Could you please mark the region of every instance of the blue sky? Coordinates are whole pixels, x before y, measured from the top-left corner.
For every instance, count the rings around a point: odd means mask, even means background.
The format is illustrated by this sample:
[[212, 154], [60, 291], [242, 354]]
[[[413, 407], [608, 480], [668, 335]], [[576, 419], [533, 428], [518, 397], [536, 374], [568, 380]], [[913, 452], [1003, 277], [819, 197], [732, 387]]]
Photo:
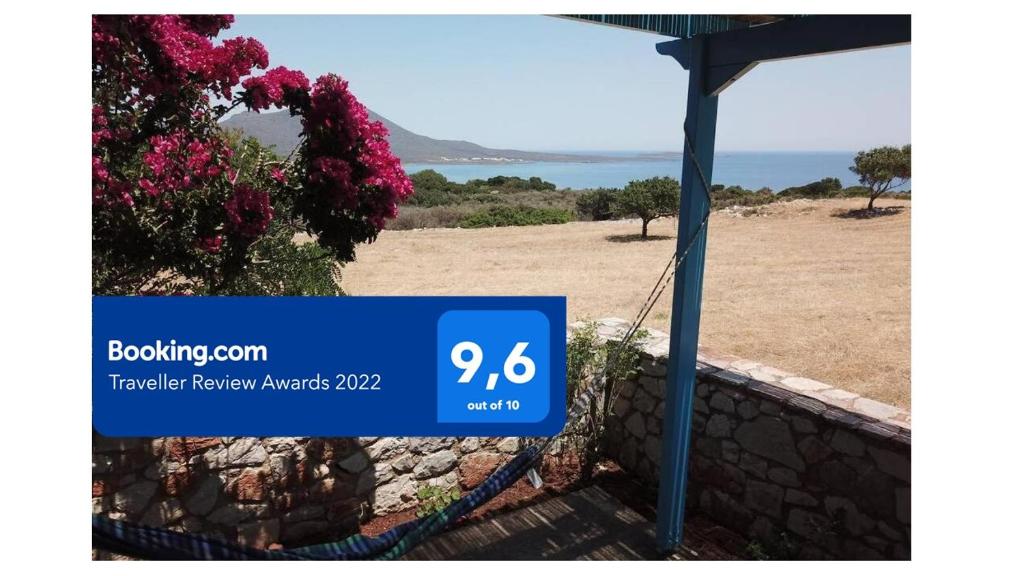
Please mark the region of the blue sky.
[[[227, 35], [251, 35], [261, 40], [270, 51], [271, 65], [302, 69], [312, 78], [331, 71], [342, 75], [365, 105], [412, 131], [437, 138], [464, 139], [488, 146], [540, 150], [679, 150], [685, 106], [686, 73], [673, 59], [656, 54], [654, 44], [665, 38], [649, 34], [543, 16], [239, 16]], [[719, 97], [718, 150], [850, 150], [910, 142], [910, 46], [863, 51], [761, 64]]]

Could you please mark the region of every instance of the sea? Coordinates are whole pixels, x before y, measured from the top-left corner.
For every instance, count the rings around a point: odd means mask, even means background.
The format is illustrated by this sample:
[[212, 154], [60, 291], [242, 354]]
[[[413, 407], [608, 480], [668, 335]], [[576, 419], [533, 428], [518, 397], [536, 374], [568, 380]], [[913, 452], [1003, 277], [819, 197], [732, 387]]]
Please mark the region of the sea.
[[[597, 154], [615, 158], [606, 162], [532, 162], [489, 164], [404, 164], [406, 171], [411, 174], [424, 169], [436, 170], [451, 181], [463, 183], [471, 179], [485, 179], [499, 175], [527, 178], [535, 176], [553, 183], [559, 188], [587, 189], [600, 187], [621, 188], [631, 181], [658, 176], [669, 176], [680, 179], [683, 159], [650, 158], [651, 154], [632, 152], [599, 152], [587, 151], [591, 155]], [[857, 176], [849, 170], [856, 152], [724, 152], [716, 152], [712, 180], [712, 184], [737, 185], [754, 191], [765, 186], [777, 192], [789, 187], [802, 185], [828, 177], [836, 177], [846, 186], [858, 185]], [[909, 181], [898, 190], [909, 190]]]

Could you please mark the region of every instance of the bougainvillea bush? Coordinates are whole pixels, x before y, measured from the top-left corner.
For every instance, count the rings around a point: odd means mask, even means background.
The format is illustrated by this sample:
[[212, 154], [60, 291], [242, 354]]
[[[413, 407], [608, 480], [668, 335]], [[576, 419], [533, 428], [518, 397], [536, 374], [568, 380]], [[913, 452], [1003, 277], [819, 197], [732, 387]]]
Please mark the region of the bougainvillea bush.
[[[412, 193], [412, 185], [387, 144], [385, 127], [369, 118], [342, 78], [330, 73], [312, 82], [300, 71], [270, 66], [267, 51], [255, 38], [216, 38], [234, 22], [232, 16], [94, 16], [93, 21], [92, 197], [94, 294], [336, 294], [335, 265], [353, 260], [356, 244], [373, 241], [388, 219], [396, 217], [398, 205]], [[295, 151], [271, 151], [222, 129], [217, 121], [237, 106], [254, 111], [285, 109], [302, 119], [303, 141]]]

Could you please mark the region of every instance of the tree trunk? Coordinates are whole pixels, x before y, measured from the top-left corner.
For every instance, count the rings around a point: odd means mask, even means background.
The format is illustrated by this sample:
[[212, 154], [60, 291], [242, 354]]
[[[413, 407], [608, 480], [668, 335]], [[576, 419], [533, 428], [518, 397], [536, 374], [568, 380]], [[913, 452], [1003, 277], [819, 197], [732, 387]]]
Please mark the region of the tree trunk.
[[643, 220], [642, 223], [642, 230], [641, 239], [646, 240], [648, 236], [648, 227], [649, 221], [647, 220]]
[[869, 198], [869, 203], [867, 209], [868, 211], [872, 211], [875, 209], [874, 208], [873, 204], [875, 200], [879, 195], [880, 194], [871, 194]]

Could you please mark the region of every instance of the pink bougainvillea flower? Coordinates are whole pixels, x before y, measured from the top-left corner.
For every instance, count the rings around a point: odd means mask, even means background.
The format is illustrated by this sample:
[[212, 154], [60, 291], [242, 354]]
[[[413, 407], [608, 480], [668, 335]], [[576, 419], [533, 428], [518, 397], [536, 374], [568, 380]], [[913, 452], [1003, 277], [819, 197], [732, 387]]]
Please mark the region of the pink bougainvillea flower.
[[285, 107], [300, 106], [308, 96], [310, 86], [308, 78], [301, 72], [288, 69], [284, 67], [277, 67], [258, 77], [251, 77], [242, 82], [243, 94], [242, 99], [249, 109], [256, 111], [268, 109], [272, 106], [279, 108]]
[[255, 189], [248, 185], [242, 184], [235, 187], [233, 193], [225, 203], [224, 206], [227, 217], [227, 225], [229, 231], [245, 239], [253, 239], [259, 237], [266, 231], [273, 216], [273, 209], [270, 203], [270, 197], [268, 192]]

